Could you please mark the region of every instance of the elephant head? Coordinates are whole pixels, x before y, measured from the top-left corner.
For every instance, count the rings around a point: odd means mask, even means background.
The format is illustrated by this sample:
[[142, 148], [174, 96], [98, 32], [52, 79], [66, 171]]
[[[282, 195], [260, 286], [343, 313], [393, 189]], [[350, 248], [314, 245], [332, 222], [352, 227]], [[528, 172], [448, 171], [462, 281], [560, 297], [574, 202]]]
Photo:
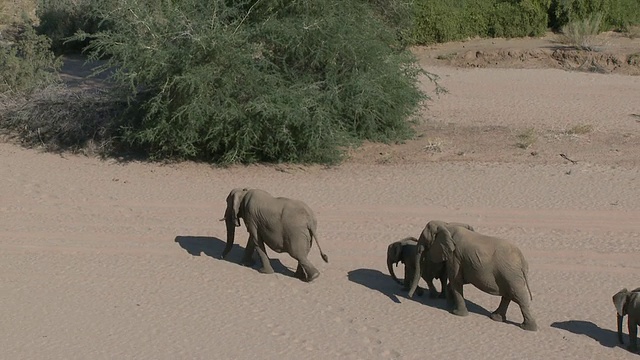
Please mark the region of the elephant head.
[[453, 222], [449, 223], [435, 220], [429, 222], [423, 231], [420, 237], [418, 247], [418, 253], [421, 253], [427, 250], [432, 261], [436, 263], [443, 262], [450, 258], [453, 254], [455, 247], [449, 228], [452, 227], [462, 227], [474, 232], [474, 229], [471, 225]]
[[622, 332], [622, 324], [624, 316], [628, 315], [630, 311], [629, 306], [632, 297], [640, 298], [640, 288], [634, 289], [632, 292], [625, 288], [624, 288], [613, 295], [612, 300], [616, 309], [617, 314], [617, 330], [619, 342], [623, 345]]
[[421, 265], [420, 261], [425, 251], [427, 251], [426, 257], [428, 255], [433, 263], [441, 263], [446, 261], [452, 257], [455, 247], [449, 228], [452, 227], [462, 227], [474, 232], [474, 228], [471, 225], [453, 222], [449, 223], [437, 220], [433, 220], [428, 222], [418, 240], [416, 255], [416, 263], [418, 268], [414, 276], [409, 293], [410, 298], [417, 288], [420, 277]]
[[229, 194], [226, 199], [227, 206], [226, 207], [224, 218], [226, 224], [227, 236], [227, 243], [222, 255], [222, 259], [229, 253], [234, 244], [235, 232], [235, 227], [241, 227], [240, 220], [243, 216], [243, 211], [241, 204], [244, 197], [248, 190], [247, 188], [234, 188]]
[[403, 246], [411, 244], [415, 245], [417, 243], [417, 239], [413, 237], [408, 237], [390, 244], [389, 244], [387, 252], [387, 263], [389, 272], [392, 278], [399, 284], [404, 285], [396, 276], [393, 269], [393, 265], [398, 265], [396, 264], [400, 262], [404, 262], [403, 253]]

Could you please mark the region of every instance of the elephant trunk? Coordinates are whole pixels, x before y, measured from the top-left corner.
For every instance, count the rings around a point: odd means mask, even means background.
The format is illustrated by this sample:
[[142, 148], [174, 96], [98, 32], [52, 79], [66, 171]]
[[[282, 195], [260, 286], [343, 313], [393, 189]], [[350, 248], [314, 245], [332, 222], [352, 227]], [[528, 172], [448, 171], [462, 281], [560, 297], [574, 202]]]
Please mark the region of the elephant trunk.
[[403, 284], [396, 276], [394, 272], [393, 267], [394, 264], [393, 259], [392, 259], [388, 257], [387, 262], [389, 272], [391, 276], [398, 284], [403, 285]]
[[411, 284], [411, 287], [409, 291], [408, 296], [411, 298], [417, 289], [422, 272], [422, 263], [421, 258], [424, 250], [424, 246], [419, 244], [417, 247], [415, 261], [416, 267]]
[[225, 214], [225, 219], [227, 234], [227, 242], [224, 250], [222, 254], [223, 260], [231, 250], [234, 244], [235, 235], [236, 221], [234, 217], [229, 214], [229, 210]]
[[623, 340], [622, 331], [623, 316], [617, 313], [617, 331], [618, 339], [620, 344], [624, 344]]

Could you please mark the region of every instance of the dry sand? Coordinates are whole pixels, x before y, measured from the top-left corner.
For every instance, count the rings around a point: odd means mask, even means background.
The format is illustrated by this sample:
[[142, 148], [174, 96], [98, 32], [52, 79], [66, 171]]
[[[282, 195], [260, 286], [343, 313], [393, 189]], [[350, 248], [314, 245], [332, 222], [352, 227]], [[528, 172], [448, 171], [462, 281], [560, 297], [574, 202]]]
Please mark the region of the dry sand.
[[[339, 167], [253, 166], [222, 169], [191, 163], [168, 165], [107, 161], [75, 155], [46, 153], [0, 142], [0, 359], [554, 359], [639, 359], [617, 344], [612, 295], [623, 287], [640, 287], [640, 125], [629, 113], [638, 113], [639, 77], [566, 72], [559, 70], [429, 68], [440, 74], [450, 94], [435, 100], [419, 128], [426, 135], [402, 145], [368, 145], [355, 152], [352, 159]], [[386, 272], [386, 245], [405, 236], [416, 236], [432, 218], [470, 223], [480, 232], [513, 240], [529, 260], [533, 308], [540, 330], [526, 333], [515, 325], [523, 320], [516, 304], [510, 305], [508, 323], [495, 323], [486, 316], [498, 306], [499, 297], [487, 295], [468, 285], [464, 288], [470, 315], [462, 318], [447, 313], [444, 302], [420, 296], [410, 300]], [[288, 255], [270, 252], [277, 273], [269, 276], [238, 264], [248, 236], [241, 227], [228, 262], [218, 258], [224, 246], [225, 230], [221, 221], [227, 192], [235, 186], [260, 187], [274, 194], [302, 199], [312, 207], [318, 216], [320, 242], [331, 262], [324, 264], [314, 246], [309, 258], [323, 273], [310, 285], [291, 277], [296, 264]], [[513, 135], [529, 127], [552, 132], [575, 123], [593, 124], [595, 131], [577, 136], [540, 138], [534, 155], [513, 145]], [[441, 154], [425, 151], [428, 138], [438, 129], [445, 140]], [[572, 164], [557, 155], [566, 145], [579, 163]]]

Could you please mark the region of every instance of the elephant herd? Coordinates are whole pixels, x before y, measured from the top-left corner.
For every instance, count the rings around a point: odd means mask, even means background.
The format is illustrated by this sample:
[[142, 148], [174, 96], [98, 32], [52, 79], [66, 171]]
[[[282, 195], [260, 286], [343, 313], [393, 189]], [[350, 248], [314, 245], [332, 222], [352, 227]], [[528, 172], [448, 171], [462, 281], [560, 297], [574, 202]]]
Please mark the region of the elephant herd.
[[[489, 317], [496, 321], [506, 321], [507, 308], [512, 301], [519, 305], [524, 320], [520, 327], [525, 330], [536, 331], [537, 325], [530, 308], [532, 298], [528, 277], [528, 263], [519, 248], [510, 241], [476, 232], [473, 227], [467, 224], [433, 220], [428, 222], [418, 239], [410, 237], [391, 243], [387, 250], [387, 264], [391, 277], [409, 291], [409, 297], [424, 292], [418, 285], [420, 278], [426, 281], [430, 297], [445, 297], [452, 307], [451, 313], [465, 317], [468, 313], [463, 295], [463, 285], [472, 284], [483, 292], [502, 297], [498, 307]], [[234, 188], [226, 198], [227, 205], [224, 216], [227, 232], [227, 242], [221, 258], [227, 257], [234, 243], [235, 228], [241, 226], [240, 219], [244, 220], [249, 236], [242, 263], [248, 266], [254, 265], [253, 254], [256, 249], [261, 261], [260, 273], [273, 273], [264, 244], [277, 253], [285, 252], [299, 262], [294, 276], [310, 283], [319, 276], [319, 270], [307, 259], [314, 239], [323, 260], [328, 263], [328, 256], [322, 252], [316, 235], [317, 221], [313, 211], [303, 201], [274, 196], [260, 189]], [[614, 295], [613, 300], [617, 313], [618, 339], [622, 343], [622, 319], [627, 314], [630, 341], [629, 350], [637, 351], [637, 328], [640, 324], [640, 287], [631, 291], [624, 289]], [[403, 283], [397, 279], [392, 265], [403, 262], [405, 270]], [[441, 284], [439, 293], [434, 285], [434, 279], [439, 279]]]

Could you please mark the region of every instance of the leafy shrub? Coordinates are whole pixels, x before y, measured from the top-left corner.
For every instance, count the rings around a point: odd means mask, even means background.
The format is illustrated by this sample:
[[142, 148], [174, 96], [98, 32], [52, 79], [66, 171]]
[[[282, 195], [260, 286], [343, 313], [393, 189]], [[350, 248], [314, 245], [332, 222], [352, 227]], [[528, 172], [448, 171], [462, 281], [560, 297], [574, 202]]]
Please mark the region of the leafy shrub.
[[390, 141], [411, 136], [411, 125], [408, 121], [425, 97], [418, 87], [418, 76], [423, 73], [410, 53], [401, 47], [395, 35], [365, 1], [320, 0], [316, 1], [235, 1], [183, 0], [152, 2], [121, 0], [115, 10], [100, 9], [96, 16], [111, 22], [112, 31], [100, 31], [93, 36], [89, 47], [94, 58], [105, 55], [110, 59], [106, 66], [117, 68], [114, 78], [131, 96], [122, 138], [134, 146], [142, 146], [154, 158], [204, 159], [224, 163], [264, 161], [319, 162], [338, 162], [345, 147], [363, 140]]
[[550, 0], [431, 0], [417, 0], [414, 31], [416, 42], [420, 44], [458, 40], [476, 36], [485, 37], [511, 37], [534, 36], [543, 34], [547, 27], [548, 18], [547, 13]]
[[547, 10], [548, 2], [534, 1], [524, 0], [526, 1], [511, 1], [497, 2], [491, 16], [488, 36], [493, 37], [521, 37], [542, 35], [546, 30], [548, 19]]
[[28, 94], [37, 89], [55, 83], [59, 80], [57, 73], [61, 65], [61, 61], [50, 51], [50, 47], [51, 41], [45, 36], [41, 35], [37, 35], [32, 25], [25, 25], [21, 27], [14, 43], [4, 46], [0, 46], [0, 93]]
[[79, 52], [88, 45], [87, 41], [70, 41], [67, 39], [79, 31], [87, 33], [94, 33], [98, 31], [101, 19], [95, 17], [94, 10], [98, 4], [104, 8], [110, 6], [114, 6], [112, 1], [88, 0], [40, 0], [36, 11], [36, 15], [39, 20], [38, 32], [47, 35], [52, 41], [52, 48], [56, 54]]

